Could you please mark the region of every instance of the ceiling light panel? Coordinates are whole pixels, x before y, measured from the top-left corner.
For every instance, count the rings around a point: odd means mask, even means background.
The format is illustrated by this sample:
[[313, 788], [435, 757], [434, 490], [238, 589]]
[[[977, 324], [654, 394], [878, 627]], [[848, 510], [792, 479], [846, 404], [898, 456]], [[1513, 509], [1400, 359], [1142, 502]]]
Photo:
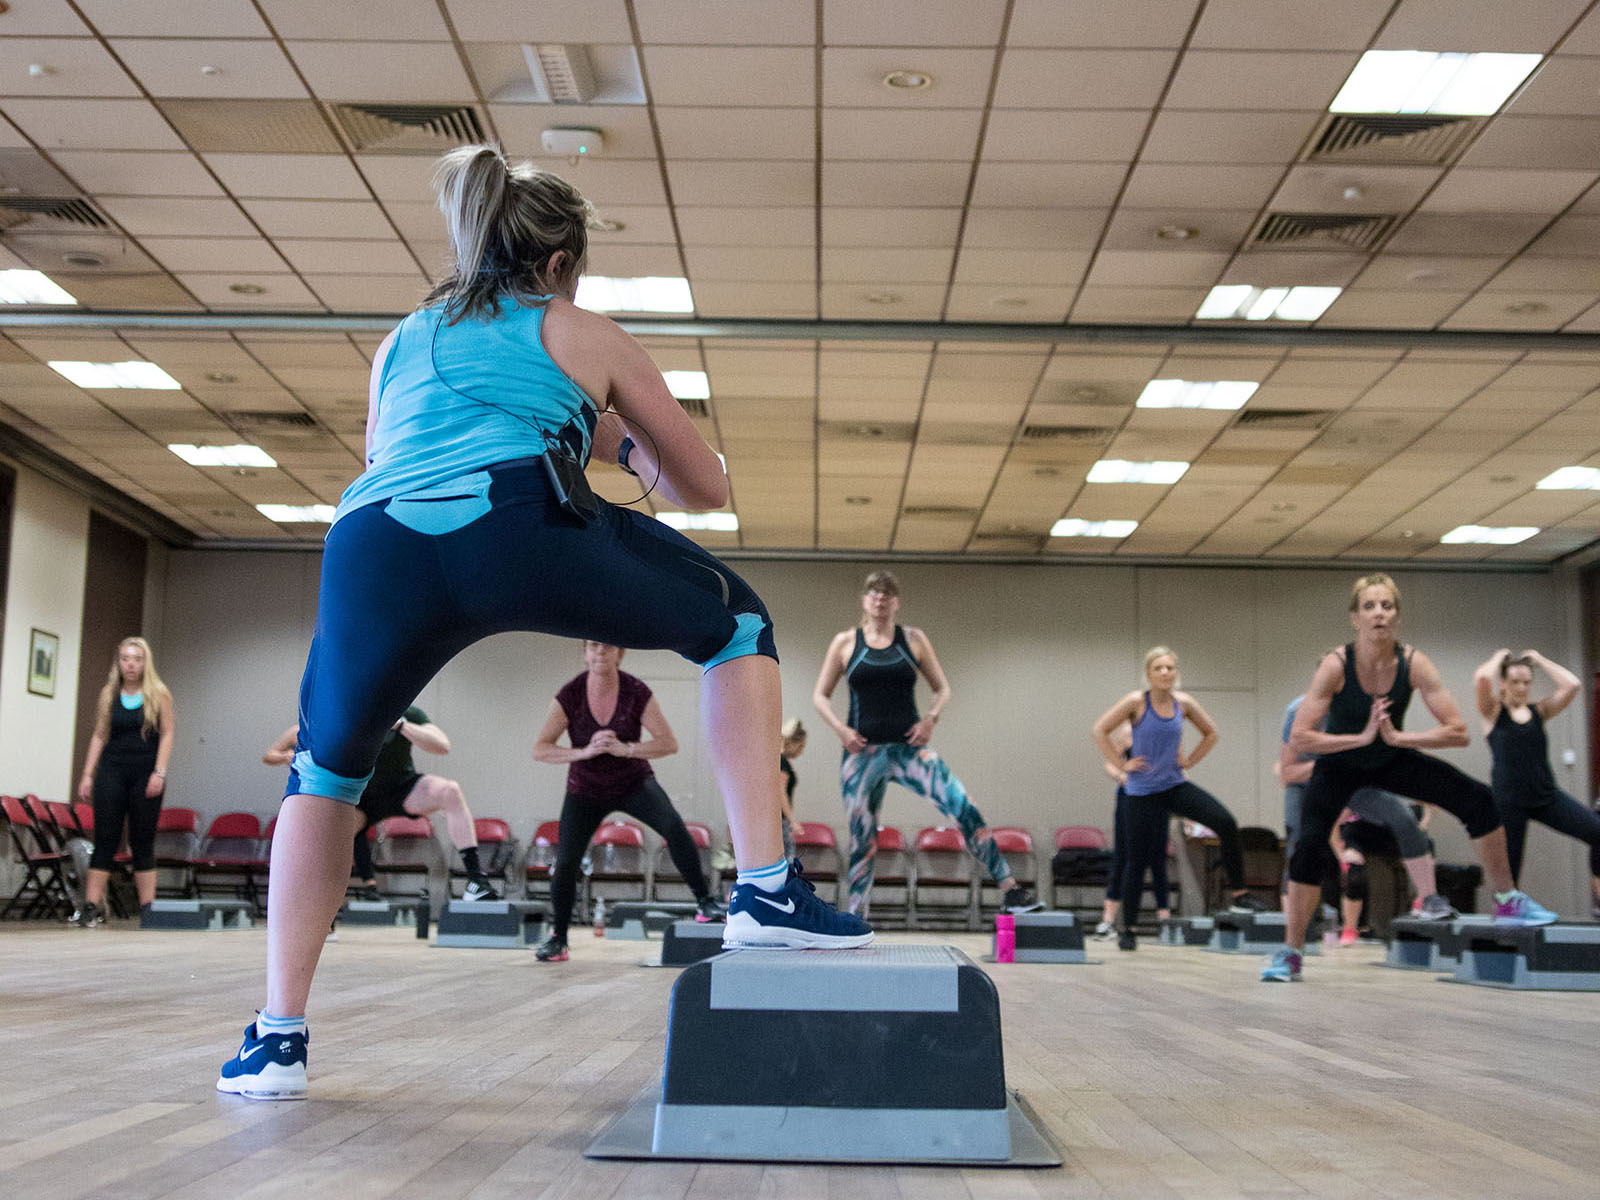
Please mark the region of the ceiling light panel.
[[1487, 115], [1495, 113], [1540, 63], [1541, 54], [1465, 53], [1400, 50], [1378, 50], [1365, 53], [1331, 104], [1330, 111], [1338, 113], [1398, 113], [1453, 115]]
[[655, 514], [658, 520], [676, 530], [732, 532], [739, 530], [739, 521], [736, 514], [725, 512], [690, 513], [673, 511], [665, 511]]
[[259, 446], [248, 444], [218, 445], [199, 445], [184, 443], [168, 444], [167, 449], [190, 465], [204, 467], [276, 468], [278, 463]]
[[1251, 381], [1220, 381], [1198, 382], [1175, 379], [1156, 379], [1147, 384], [1136, 403], [1139, 408], [1167, 408], [1233, 410], [1241, 409], [1259, 387], [1259, 383]]
[[269, 503], [255, 505], [256, 510], [268, 519], [281, 524], [306, 523], [320, 523], [331, 524], [336, 510], [332, 504], [296, 505]]
[[1088, 521], [1077, 518], [1065, 518], [1055, 522], [1050, 531], [1050, 537], [1076, 537], [1121, 538], [1128, 536], [1138, 527], [1139, 522], [1135, 520], [1112, 520]]
[[1467, 544], [1516, 545], [1531, 538], [1540, 532], [1539, 527], [1520, 526], [1506, 527], [1486, 527], [1474, 525], [1461, 525], [1440, 536], [1440, 544]]
[[1343, 289], [1336, 287], [1304, 286], [1262, 288], [1249, 285], [1220, 285], [1211, 289], [1195, 315], [1197, 319], [1221, 319], [1312, 321], [1318, 319], [1340, 294]]
[[52, 369], [82, 389], [134, 389], [179, 390], [182, 385], [152, 361], [129, 361], [101, 363], [65, 360], [55, 360], [47, 363]]
[[1096, 462], [1089, 471], [1086, 482], [1090, 483], [1111, 484], [1123, 483], [1169, 485], [1180, 479], [1190, 466], [1189, 462], [1164, 460], [1141, 462], [1117, 459], [1103, 459]]
[[597, 312], [693, 313], [694, 305], [688, 281], [680, 277], [636, 277], [626, 278], [586, 275], [580, 280], [575, 299], [578, 306]]
[[32, 304], [47, 305], [75, 305], [79, 302], [69, 293], [40, 271], [26, 269], [0, 269], [0, 303], [22, 305]]
[[1538, 481], [1535, 486], [1538, 490], [1589, 490], [1600, 491], [1600, 468], [1579, 466], [1562, 467]]

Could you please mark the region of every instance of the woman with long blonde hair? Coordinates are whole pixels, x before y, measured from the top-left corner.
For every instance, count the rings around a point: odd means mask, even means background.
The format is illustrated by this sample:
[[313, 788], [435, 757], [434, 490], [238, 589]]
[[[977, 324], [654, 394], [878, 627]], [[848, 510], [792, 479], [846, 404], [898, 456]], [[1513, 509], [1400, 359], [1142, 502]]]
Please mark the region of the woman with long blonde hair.
[[157, 881], [154, 844], [175, 731], [172, 694], [157, 673], [148, 641], [136, 635], [120, 642], [106, 682], [97, 700], [96, 721], [77, 790], [79, 799], [94, 806], [94, 846], [87, 878], [85, 904], [72, 919], [84, 928], [103, 924], [107, 882], [126, 825], [140, 907], [154, 900]]

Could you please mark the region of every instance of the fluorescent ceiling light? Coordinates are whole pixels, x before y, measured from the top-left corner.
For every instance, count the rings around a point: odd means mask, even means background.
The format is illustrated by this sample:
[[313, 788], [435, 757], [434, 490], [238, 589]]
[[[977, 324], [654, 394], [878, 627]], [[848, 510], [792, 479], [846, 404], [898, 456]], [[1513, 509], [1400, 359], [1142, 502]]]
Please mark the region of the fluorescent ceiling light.
[[62, 360], [47, 363], [51, 368], [82, 389], [133, 389], [180, 390], [182, 385], [154, 362], [134, 361], [102, 363]]
[[22, 269], [0, 270], [0, 304], [77, 305], [76, 299], [40, 271]]
[[1055, 522], [1050, 531], [1051, 537], [1086, 537], [1123, 538], [1132, 533], [1139, 525], [1136, 520], [1121, 520], [1087, 521], [1076, 518], [1065, 518]]
[[666, 511], [655, 514], [657, 519], [672, 528], [679, 530], [706, 530], [728, 532], [739, 530], [739, 523], [736, 514], [727, 512], [690, 513]]
[[264, 516], [277, 523], [331, 523], [335, 513], [335, 506], [326, 504], [304, 505], [272, 504], [256, 504], [256, 509]]
[[1097, 461], [1088, 473], [1087, 483], [1129, 483], [1170, 484], [1179, 480], [1189, 467], [1190, 463], [1179, 461], [1162, 461], [1140, 462], [1113, 459]]
[[1137, 401], [1137, 408], [1177, 408], [1225, 410], [1236, 410], [1242, 407], [1260, 386], [1256, 381], [1228, 381], [1194, 382], [1177, 379], [1156, 379], [1147, 384]]
[[1481, 544], [1514, 545], [1527, 540], [1541, 531], [1538, 527], [1485, 527], [1473, 525], [1462, 525], [1441, 536], [1441, 544]]
[[1261, 288], [1248, 285], [1225, 285], [1212, 288], [1196, 314], [1196, 319], [1243, 319], [1255, 321], [1270, 319], [1301, 321], [1309, 321], [1318, 319], [1340, 294], [1342, 288], [1305, 286]]
[[599, 312], [693, 313], [694, 307], [688, 280], [680, 277], [646, 277], [626, 278], [585, 275], [580, 280], [574, 301], [581, 307]]
[[169, 444], [167, 448], [190, 465], [208, 467], [239, 467], [276, 468], [278, 463], [260, 447], [248, 444], [221, 445]]
[[1559, 469], [1538, 482], [1535, 489], [1543, 490], [1600, 490], [1600, 468], [1576, 466]]
[[1472, 53], [1416, 51], [1369, 51], [1364, 54], [1329, 108], [1334, 113], [1371, 113], [1465, 115], [1495, 114], [1542, 60], [1540, 54]]
[[709, 399], [711, 395], [707, 372], [696, 370], [670, 370], [662, 373], [672, 395], [679, 400], [690, 399]]

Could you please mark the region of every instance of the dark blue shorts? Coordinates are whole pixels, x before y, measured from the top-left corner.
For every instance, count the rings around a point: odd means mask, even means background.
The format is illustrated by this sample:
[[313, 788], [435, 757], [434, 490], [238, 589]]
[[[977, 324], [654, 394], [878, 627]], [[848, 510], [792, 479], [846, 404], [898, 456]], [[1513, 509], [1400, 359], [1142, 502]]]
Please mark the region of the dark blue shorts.
[[344, 515], [331, 529], [325, 544], [316, 630], [301, 688], [298, 745], [285, 794], [309, 793], [357, 804], [388, 730], [440, 669], [467, 646], [496, 633], [527, 631], [594, 640], [634, 649], [670, 649], [705, 667], [752, 653], [777, 658], [771, 621], [758, 595], [714, 556], [652, 517], [603, 502], [597, 519], [580, 524], [559, 508], [540, 460], [523, 460], [390, 501], [375, 502]]

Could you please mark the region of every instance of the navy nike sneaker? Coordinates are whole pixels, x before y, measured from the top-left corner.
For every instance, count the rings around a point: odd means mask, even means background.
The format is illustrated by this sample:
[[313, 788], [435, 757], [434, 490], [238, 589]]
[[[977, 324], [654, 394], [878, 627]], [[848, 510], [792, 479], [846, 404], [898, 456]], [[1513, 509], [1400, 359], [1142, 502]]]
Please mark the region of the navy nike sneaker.
[[306, 1063], [309, 1033], [259, 1035], [253, 1022], [245, 1031], [243, 1043], [237, 1055], [223, 1065], [216, 1087], [218, 1091], [260, 1100], [296, 1100], [305, 1098], [307, 1090]]
[[791, 862], [788, 881], [782, 890], [771, 894], [751, 884], [736, 885], [730, 894], [723, 943], [724, 949], [847, 949], [869, 945], [875, 936], [865, 921], [852, 914], [842, 913], [816, 896], [814, 885], [804, 878], [799, 862]]

